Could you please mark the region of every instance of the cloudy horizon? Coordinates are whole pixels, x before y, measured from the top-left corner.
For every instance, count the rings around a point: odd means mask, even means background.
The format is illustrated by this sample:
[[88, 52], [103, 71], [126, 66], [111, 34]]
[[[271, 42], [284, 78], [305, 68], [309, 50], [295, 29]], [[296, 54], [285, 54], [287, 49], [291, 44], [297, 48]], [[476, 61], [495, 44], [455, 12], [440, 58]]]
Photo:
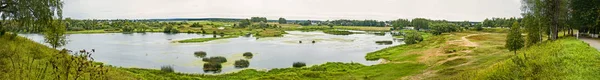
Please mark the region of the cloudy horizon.
[[291, 20], [326, 20], [349, 19], [363, 20], [367, 19], [372, 20], [394, 20], [400, 18], [408, 19], [417, 18], [442, 19], [453, 21], [461, 21], [465, 20], [474, 21], [481, 21], [487, 18], [498, 17], [520, 17], [520, 9], [521, 5], [520, 0], [64, 0], [63, 16], [75, 19], [154, 19], [177, 18], [247, 18], [257, 16], [262, 17], [266, 17], [271, 20], [281, 17]]

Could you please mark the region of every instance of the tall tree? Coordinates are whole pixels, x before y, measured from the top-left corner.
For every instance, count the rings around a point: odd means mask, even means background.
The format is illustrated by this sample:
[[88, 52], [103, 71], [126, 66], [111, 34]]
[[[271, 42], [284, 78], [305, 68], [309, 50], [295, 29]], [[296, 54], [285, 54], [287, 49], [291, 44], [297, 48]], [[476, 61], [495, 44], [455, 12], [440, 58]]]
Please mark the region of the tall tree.
[[542, 41], [542, 35], [543, 31], [538, 20], [540, 19], [536, 18], [534, 17], [536, 16], [529, 14], [528, 15], [524, 15], [523, 22], [525, 29], [526, 32], [527, 30], [527, 40], [526, 42], [528, 46], [535, 44]]
[[252, 24], [250, 20], [248, 19], [244, 19], [240, 21], [239, 26], [243, 28], [250, 26]]
[[514, 22], [507, 36], [507, 38], [505, 46], [509, 51], [514, 51], [514, 52], [516, 56], [516, 51], [524, 46], [524, 41], [522, 40], [524, 40], [522, 36], [520, 31], [520, 27], [518, 22]]
[[411, 21], [413, 23], [411, 23], [414, 27], [416, 30], [424, 29], [428, 29], [429, 27], [429, 20], [424, 18], [416, 18]]
[[563, 26], [564, 28], [564, 25], [563, 25], [568, 14], [567, 14], [569, 10], [568, 6], [569, 2], [566, 0], [523, 0], [523, 8], [524, 14], [531, 14], [535, 16], [535, 18], [538, 18], [541, 26], [550, 26], [546, 29], [548, 30], [549, 40], [556, 40], [558, 36], [558, 32], [560, 27], [558, 26]]
[[287, 24], [287, 20], [284, 18], [279, 18], [278, 23], [281, 24]]
[[573, 21], [570, 21], [572, 26], [575, 26], [572, 28], [579, 28], [579, 32], [582, 33], [587, 33], [598, 34], [600, 28], [600, 24], [598, 24], [600, 21], [600, 1], [598, 0], [570, 0], [570, 4], [569, 7], [571, 11], [571, 20]]
[[265, 17], [251, 17], [250, 21], [255, 22], [267, 22], [267, 18]]
[[410, 21], [407, 19], [398, 19], [393, 21], [392, 22], [392, 26], [395, 28], [393, 29], [399, 30], [410, 25]]

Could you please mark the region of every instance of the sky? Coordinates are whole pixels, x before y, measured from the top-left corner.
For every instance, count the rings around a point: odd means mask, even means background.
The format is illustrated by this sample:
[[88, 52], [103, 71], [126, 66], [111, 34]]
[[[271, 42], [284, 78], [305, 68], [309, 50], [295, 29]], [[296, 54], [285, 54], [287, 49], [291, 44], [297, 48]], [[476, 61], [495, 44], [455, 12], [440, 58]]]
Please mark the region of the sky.
[[393, 20], [401, 18], [406, 19], [420, 18], [439, 19], [454, 21], [482, 21], [487, 18], [496, 17], [520, 17], [521, 10], [521, 5], [520, 0], [64, 0], [63, 16], [75, 19], [154, 19], [177, 18], [247, 18], [257, 16], [275, 20], [281, 17], [291, 20], [335, 20], [339, 19], [372, 20]]

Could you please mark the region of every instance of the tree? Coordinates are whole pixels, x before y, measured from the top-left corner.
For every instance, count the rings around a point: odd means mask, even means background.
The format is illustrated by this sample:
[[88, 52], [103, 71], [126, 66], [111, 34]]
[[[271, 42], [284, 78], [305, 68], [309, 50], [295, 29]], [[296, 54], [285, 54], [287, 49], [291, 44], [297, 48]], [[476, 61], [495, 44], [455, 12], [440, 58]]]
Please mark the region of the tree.
[[556, 40], [558, 36], [559, 26], [565, 26], [563, 25], [566, 20], [568, 16], [568, 12], [571, 11], [568, 7], [569, 2], [566, 0], [523, 0], [523, 9], [524, 13], [522, 14], [534, 15], [536, 19], [540, 19], [534, 23], [541, 23], [540, 26], [549, 26], [547, 29], [549, 40]]
[[253, 22], [267, 22], [267, 18], [263, 17], [251, 17], [250, 21]]
[[287, 24], [287, 22], [285, 18], [279, 18], [278, 23], [281, 24]]
[[46, 28], [42, 28], [44, 27], [48, 27], [48, 25], [52, 25], [55, 18], [62, 19], [62, 1], [60, 0], [4, 0], [0, 1], [0, 13], [2, 18], [2, 22], [0, 22], [0, 30], [2, 30], [7, 26], [7, 22], [15, 21], [16, 22], [20, 23], [19, 26], [25, 26], [28, 32], [40, 32]]
[[524, 45], [524, 41], [522, 40], [524, 40], [521, 34], [520, 29], [519, 23], [515, 21], [510, 29], [509, 33], [508, 33], [506, 42], [505, 47], [510, 51], [514, 51], [514, 52], [516, 56], [516, 50], [517, 50], [523, 47]]
[[537, 18], [534, 17], [536, 16], [530, 15], [524, 15], [523, 22], [524, 28], [525, 26], [525, 31], [527, 31], [527, 38], [526, 43], [528, 46], [531, 45], [535, 44], [542, 41], [542, 35], [543, 31], [542, 30], [540, 25], [539, 27], [539, 22]]
[[416, 18], [414, 19], [413, 19], [411, 24], [412, 24], [417, 31], [421, 29], [429, 29], [429, 20], [424, 18]]
[[569, 7], [571, 11], [571, 15], [570, 13], [571, 19], [571, 24], [573, 27], [571, 28], [579, 28], [579, 32], [582, 33], [591, 33], [596, 34], [600, 32], [600, 24], [598, 24], [600, 21], [600, 5], [600, 1], [598, 0], [570, 0], [570, 4]]
[[409, 24], [410, 26], [410, 21], [407, 19], [399, 19], [392, 21], [392, 27], [393, 25], [394, 29], [399, 30], [403, 28], [408, 26]]
[[248, 19], [244, 19], [240, 21], [239, 26], [243, 28], [247, 27], [252, 24], [250, 20]]
[[66, 40], [66, 26], [64, 24], [57, 20], [55, 20], [51, 22], [51, 24], [46, 27], [44, 31], [45, 42], [48, 43], [54, 48], [60, 47], [66, 45], [67, 41]]

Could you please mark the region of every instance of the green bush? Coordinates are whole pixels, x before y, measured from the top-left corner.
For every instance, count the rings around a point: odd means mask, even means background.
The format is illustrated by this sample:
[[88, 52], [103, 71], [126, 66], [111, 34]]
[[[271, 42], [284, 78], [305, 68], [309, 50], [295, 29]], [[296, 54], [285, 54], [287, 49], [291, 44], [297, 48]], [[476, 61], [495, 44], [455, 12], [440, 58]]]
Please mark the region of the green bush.
[[227, 59], [224, 57], [220, 56], [216, 56], [216, 57], [203, 58], [203, 61], [209, 63], [220, 63], [218, 64], [223, 63], [227, 62]]
[[160, 70], [164, 72], [174, 72], [174, 68], [173, 70], [172, 66], [171, 66], [165, 65], [167, 66], [161, 66], [161, 69]]
[[407, 31], [405, 35], [405, 40], [403, 41], [407, 44], [415, 44], [419, 42], [423, 41], [423, 38], [421, 34], [415, 31]]
[[241, 60], [236, 60], [234, 64], [235, 68], [247, 68], [249, 65], [250, 64], [248, 60], [239, 59]]
[[194, 55], [197, 57], [203, 58], [206, 57], [207, 53], [203, 51], [196, 51], [198, 52], [194, 52]]
[[393, 44], [393, 41], [376, 41], [374, 42], [380, 45], [388, 45]]
[[307, 65], [303, 62], [295, 62], [292, 64], [294, 65], [292, 66], [297, 68], [306, 66]]
[[221, 71], [222, 65], [219, 63], [204, 63], [203, 68], [204, 72], [212, 72], [217, 73]]
[[250, 52], [247, 52], [243, 53], [243, 56], [247, 58], [252, 58], [253, 56], [254, 55]]

